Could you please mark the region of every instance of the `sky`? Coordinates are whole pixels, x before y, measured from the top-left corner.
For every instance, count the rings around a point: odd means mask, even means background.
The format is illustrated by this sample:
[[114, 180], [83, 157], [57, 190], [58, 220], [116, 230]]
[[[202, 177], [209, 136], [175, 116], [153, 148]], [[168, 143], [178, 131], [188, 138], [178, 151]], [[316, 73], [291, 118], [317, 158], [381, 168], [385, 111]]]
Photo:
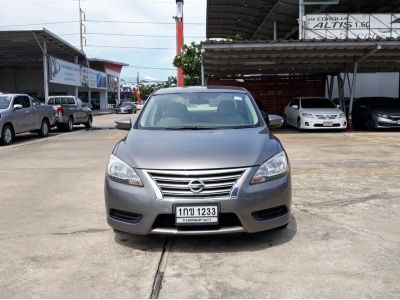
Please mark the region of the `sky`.
[[[86, 45], [84, 50], [89, 58], [98, 58], [124, 62], [131, 66], [123, 69], [122, 78], [133, 80], [139, 71], [141, 79], [148, 79], [165, 80], [170, 76], [177, 76], [172, 63], [176, 50], [176, 28], [172, 17], [176, 14], [176, 0], [81, 0], [81, 6], [86, 16]], [[0, 29], [40, 29], [44, 27], [79, 48], [79, 4], [77, 0], [0, 0]], [[185, 30], [184, 28], [185, 43], [204, 40], [206, 33], [206, 0], [185, 0], [184, 11]], [[69, 22], [60, 24], [30, 25], [26, 24], [51, 23], [55, 22]], [[165, 68], [170, 70], [147, 69], [142, 67]], [[151, 48], [164, 48], [162, 49], [136, 49], [128, 47]], [[150, 35], [159, 37], [135, 36], [127, 35]], [[113, 34], [126, 35], [124, 36], [117, 36]]]

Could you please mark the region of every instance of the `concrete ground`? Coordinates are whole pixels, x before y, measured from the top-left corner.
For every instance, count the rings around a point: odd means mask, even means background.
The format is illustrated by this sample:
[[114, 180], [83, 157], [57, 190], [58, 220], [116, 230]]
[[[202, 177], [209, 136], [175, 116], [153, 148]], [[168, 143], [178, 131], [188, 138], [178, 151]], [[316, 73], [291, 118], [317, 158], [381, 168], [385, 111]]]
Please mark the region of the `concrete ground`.
[[293, 217], [288, 229], [248, 235], [193, 237], [136, 237], [125, 234], [114, 234], [106, 224], [103, 194], [103, 178], [108, 156], [116, 142], [127, 133], [111, 129], [113, 120], [125, 116], [105, 115], [95, 117], [94, 124], [96, 130], [89, 131], [82, 129], [69, 133], [57, 133], [46, 139], [39, 139], [34, 135], [21, 136], [15, 145], [0, 148], [0, 298], [105, 298], [147, 298], [151, 296], [163, 298], [309, 298], [400, 298], [400, 132], [338, 132], [298, 133], [290, 130], [276, 131], [288, 152], [293, 171]]

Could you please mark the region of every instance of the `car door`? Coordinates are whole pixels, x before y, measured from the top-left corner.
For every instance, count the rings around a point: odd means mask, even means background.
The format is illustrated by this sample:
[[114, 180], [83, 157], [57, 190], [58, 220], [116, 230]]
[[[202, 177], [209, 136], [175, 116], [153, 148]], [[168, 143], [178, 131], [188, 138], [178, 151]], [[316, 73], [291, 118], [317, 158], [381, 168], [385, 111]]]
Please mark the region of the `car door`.
[[79, 118], [80, 122], [86, 122], [87, 120], [87, 114], [83, 105], [83, 103], [79, 98], [75, 101], [77, 101], [77, 108], [79, 112]]
[[[289, 113], [287, 117], [288, 119], [289, 124], [295, 126], [297, 125], [297, 119], [299, 112], [299, 108], [300, 102], [298, 98], [294, 98], [291, 102], [291, 103], [288, 109]], [[293, 107], [296, 106], [297, 106], [297, 108]]]
[[13, 101], [13, 107], [16, 105], [21, 105], [22, 107], [23, 108], [14, 108], [13, 111], [14, 117], [14, 121], [13, 125], [15, 130], [15, 133], [19, 133], [27, 131], [28, 126], [29, 122], [29, 116], [28, 118], [29, 111], [23, 107], [23, 96], [16, 96]]
[[22, 96], [23, 108], [23, 109], [25, 112], [25, 120], [26, 126], [25, 130], [27, 131], [31, 130], [38, 129], [37, 120], [37, 115], [36, 110], [33, 106], [29, 97], [27, 96]]

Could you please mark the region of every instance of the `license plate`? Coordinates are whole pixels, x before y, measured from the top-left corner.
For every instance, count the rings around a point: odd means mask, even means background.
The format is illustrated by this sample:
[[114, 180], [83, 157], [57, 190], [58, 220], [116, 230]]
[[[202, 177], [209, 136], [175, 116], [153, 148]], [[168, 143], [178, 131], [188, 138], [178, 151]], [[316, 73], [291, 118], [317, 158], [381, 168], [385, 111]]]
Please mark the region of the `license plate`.
[[218, 219], [219, 209], [219, 205], [176, 205], [175, 208], [175, 221], [176, 225], [182, 226], [189, 225], [218, 225], [219, 221]]
[[333, 126], [333, 122], [323, 122], [323, 126], [325, 127], [329, 127]]

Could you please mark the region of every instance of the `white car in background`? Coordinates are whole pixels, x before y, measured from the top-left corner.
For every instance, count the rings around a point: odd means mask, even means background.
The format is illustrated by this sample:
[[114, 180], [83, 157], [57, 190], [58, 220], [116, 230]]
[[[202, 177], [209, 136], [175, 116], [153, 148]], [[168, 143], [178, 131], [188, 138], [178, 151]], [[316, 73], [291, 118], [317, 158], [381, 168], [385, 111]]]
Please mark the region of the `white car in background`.
[[347, 129], [347, 121], [345, 113], [334, 104], [333, 102], [326, 98], [318, 97], [296, 97], [289, 102], [284, 111], [284, 124], [296, 127], [298, 130], [311, 129]]

